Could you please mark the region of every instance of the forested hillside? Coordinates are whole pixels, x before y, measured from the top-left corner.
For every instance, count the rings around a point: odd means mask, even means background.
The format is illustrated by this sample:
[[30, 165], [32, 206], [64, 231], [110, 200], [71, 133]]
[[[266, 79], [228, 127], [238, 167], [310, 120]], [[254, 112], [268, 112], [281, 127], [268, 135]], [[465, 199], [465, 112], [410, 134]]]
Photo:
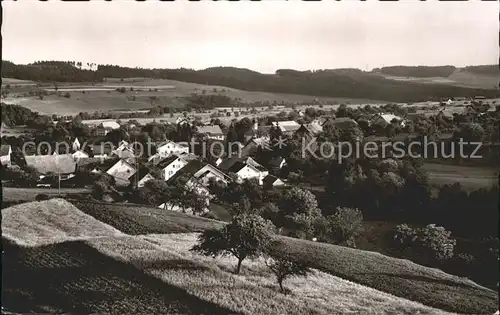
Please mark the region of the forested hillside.
[[[378, 75], [356, 69], [342, 69], [309, 71], [279, 70], [274, 74], [263, 74], [246, 69], [227, 67], [215, 67], [197, 71], [190, 69], [153, 69], [131, 68], [109, 65], [99, 65], [98, 71], [83, 70], [73, 65], [69, 62], [43, 62], [27, 65], [16, 65], [10, 62], [2, 61], [2, 77], [43, 82], [101, 82], [105, 78], [120, 78], [143, 77], [167, 79], [202, 84], [225, 86], [243, 90], [331, 97], [361, 98], [399, 102], [435, 100], [452, 96], [474, 97], [476, 95], [483, 95], [487, 97], [496, 97], [500, 95], [498, 90], [475, 89], [441, 84], [427, 84], [404, 82], [386, 79]], [[455, 67], [422, 67], [437, 70], [415, 70], [418, 74], [423, 72], [434, 75], [447, 73]]]

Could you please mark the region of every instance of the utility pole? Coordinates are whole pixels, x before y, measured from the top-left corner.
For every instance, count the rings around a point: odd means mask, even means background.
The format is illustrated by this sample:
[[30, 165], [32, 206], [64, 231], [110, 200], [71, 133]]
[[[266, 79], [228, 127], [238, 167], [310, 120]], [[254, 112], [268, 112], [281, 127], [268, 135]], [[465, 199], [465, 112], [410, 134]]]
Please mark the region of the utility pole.
[[58, 159], [59, 155], [60, 154], [56, 155], [56, 161], [58, 168], [57, 166], [58, 172], [58, 195], [60, 198], [61, 192], [61, 184], [60, 186], [61, 177], [60, 172], [61, 174], [60, 167]]

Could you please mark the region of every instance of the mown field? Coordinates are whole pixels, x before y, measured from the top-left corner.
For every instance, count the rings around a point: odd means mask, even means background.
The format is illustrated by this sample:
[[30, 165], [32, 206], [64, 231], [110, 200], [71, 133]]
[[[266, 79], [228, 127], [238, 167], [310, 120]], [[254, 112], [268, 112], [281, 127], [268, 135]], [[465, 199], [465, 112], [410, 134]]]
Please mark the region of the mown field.
[[433, 163], [425, 163], [423, 167], [429, 174], [429, 179], [431, 186], [438, 187], [446, 185], [450, 185], [458, 182], [465, 190], [470, 191], [476, 190], [482, 188], [489, 188], [499, 184], [499, 173], [500, 169], [476, 166], [467, 166]]
[[410, 314], [438, 314], [443, 312], [353, 283], [320, 271], [314, 271], [306, 278], [290, 279], [284, 283], [290, 294], [284, 295], [279, 293], [273, 276], [266, 267], [263, 258], [244, 262], [242, 272], [236, 276], [233, 272], [236, 261], [230, 257], [213, 259], [190, 252], [190, 248], [196, 243], [197, 233], [187, 234], [167, 234], [120, 238], [120, 246], [115, 246], [116, 238], [97, 239], [89, 241], [101, 251], [121, 261], [132, 262], [140, 269], [168, 283], [184, 288], [190, 293], [203, 299], [231, 309], [242, 314], [333, 314], [337, 313], [346, 314], [352, 313], [375, 314], [389, 313]]
[[2, 265], [4, 271], [2, 279], [2, 307], [20, 313], [58, 313], [89, 314], [95, 313], [108, 314], [200, 314], [232, 314], [229, 310], [197, 298], [180, 288], [166, 283], [144, 273], [130, 264], [124, 263], [108, 257], [82, 241], [68, 242], [32, 248], [25, 248], [9, 244], [4, 241], [3, 247], [4, 251]]
[[[305, 261], [313, 267], [324, 272], [371, 287], [397, 296], [406, 298], [430, 306], [453, 312], [475, 314], [492, 313], [496, 310], [498, 303], [498, 296], [494, 291], [481, 287], [466, 279], [450, 275], [436, 269], [428, 268], [415, 264], [407, 260], [396, 259], [373, 252], [357, 250], [338, 246], [316, 243], [284, 237], [275, 237], [274, 246], [276, 251], [297, 260]], [[151, 208], [129, 205], [125, 206], [100, 203], [73, 201], [77, 208], [105, 223], [115, 227], [125, 233], [134, 235], [147, 234], [184, 233], [189, 229], [194, 232], [205, 229], [210, 226], [221, 226], [219, 222]]]
[[498, 88], [498, 84], [500, 79], [500, 72], [496, 75], [481, 74], [469, 72], [462, 69], [456, 69], [450, 76], [446, 77], [401, 77], [377, 73], [387, 79], [390, 79], [400, 81], [408, 81], [422, 83], [456, 85], [454, 86], [477, 88], [494, 89]]
[[74, 195], [90, 194], [90, 190], [85, 188], [61, 188], [60, 190], [56, 188], [28, 188], [6, 187], [2, 187], [2, 201], [5, 202], [28, 201], [33, 201], [37, 195], [41, 194], [45, 194], [51, 197], [61, 196], [62, 197], [70, 197]]
[[[196, 242], [198, 233], [126, 235], [84, 213], [66, 201], [59, 199], [28, 203], [2, 210], [3, 267], [10, 272], [3, 277], [3, 294], [2, 306], [10, 311], [46, 313], [169, 314], [331, 314], [335, 313], [392, 314], [447, 314], [446, 312], [341, 279], [324, 272], [313, 270], [307, 278], [289, 279], [285, 284], [289, 294], [280, 293], [274, 280], [262, 259], [245, 261], [241, 274], [234, 274], [234, 258], [211, 258], [192, 253], [190, 249]], [[23, 229], [18, 227], [24, 223], [27, 227]], [[172, 222], [179, 217], [171, 217]], [[184, 216], [193, 220], [198, 218]]]

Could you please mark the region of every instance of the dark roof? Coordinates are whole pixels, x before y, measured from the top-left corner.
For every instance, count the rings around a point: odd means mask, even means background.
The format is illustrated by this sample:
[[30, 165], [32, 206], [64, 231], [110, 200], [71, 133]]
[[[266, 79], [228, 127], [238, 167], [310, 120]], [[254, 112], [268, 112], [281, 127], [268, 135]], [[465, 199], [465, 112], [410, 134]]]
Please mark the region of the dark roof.
[[90, 158], [87, 158], [85, 159], [81, 159], [77, 160], [77, 169], [80, 171], [85, 172], [89, 172], [96, 168], [99, 170], [104, 172], [114, 165], [120, 159], [116, 158], [112, 159]]
[[171, 155], [171, 156], [165, 158], [159, 161], [156, 165], [158, 167], [162, 169], [164, 168], [174, 161], [179, 157], [175, 155]]
[[3, 145], [3, 143], [0, 147], [0, 156], [5, 156], [9, 154], [9, 149], [10, 151], [11, 147], [10, 145]]
[[188, 164], [175, 173], [168, 181], [169, 183], [173, 183], [178, 179], [183, 176], [190, 178], [199, 170], [205, 165], [205, 164], [201, 162], [198, 160], [190, 160]]
[[235, 156], [225, 158], [219, 165], [218, 168], [222, 170], [228, 170], [236, 163], [241, 160], [237, 155], [233, 155]]
[[229, 172], [236, 173], [246, 166], [247, 164], [240, 161], [238, 161], [232, 165], [228, 170]]
[[267, 169], [259, 163], [252, 158], [250, 157], [248, 157], [245, 162], [246, 162], [246, 164], [250, 165], [260, 171], [267, 171]]
[[135, 177], [136, 175], [139, 180], [143, 178], [145, 176], [150, 173], [150, 169], [149, 168], [145, 166], [141, 166], [137, 172], [133, 176]]
[[267, 175], [263, 180], [263, 185], [268, 186], [272, 186], [279, 178], [275, 176], [271, 175]]
[[87, 145], [92, 151], [94, 155], [103, 155], [105, 154], [110, 155], [114, 149], [112, 145], [110, 144], [104, 145], [106, 144], [94, 144], [90, 145]]

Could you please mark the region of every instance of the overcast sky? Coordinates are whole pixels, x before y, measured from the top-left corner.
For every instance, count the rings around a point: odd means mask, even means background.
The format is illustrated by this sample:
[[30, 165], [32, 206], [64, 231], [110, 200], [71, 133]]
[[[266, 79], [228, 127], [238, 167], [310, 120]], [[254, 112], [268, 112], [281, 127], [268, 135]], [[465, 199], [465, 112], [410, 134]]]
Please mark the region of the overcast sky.
[[387, 2], [370, 1], [362, 2], [353, 0], [312, 2], [270, 0], [261, 2], [163, 2], [152, 1], [142, 2], [122, 1], [78, 3], [21, 1], [13, 2], [2, 1], [3, 9], [3, 59], [19, 63], [28, 63], [38, 60], [72, 60], [105, 64], [165, 68], [187, 68], [202, 69], [213, 66], [234, 66], [269, 73], [281, 68], [291, 68], [301, 70], [356, 67], [365, 70], [388, 65], [459, 65], [498, 64], [499, 16], [499, 3], [495, 1], [439, 2], [435, 1]]

